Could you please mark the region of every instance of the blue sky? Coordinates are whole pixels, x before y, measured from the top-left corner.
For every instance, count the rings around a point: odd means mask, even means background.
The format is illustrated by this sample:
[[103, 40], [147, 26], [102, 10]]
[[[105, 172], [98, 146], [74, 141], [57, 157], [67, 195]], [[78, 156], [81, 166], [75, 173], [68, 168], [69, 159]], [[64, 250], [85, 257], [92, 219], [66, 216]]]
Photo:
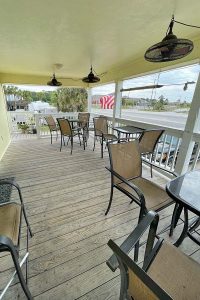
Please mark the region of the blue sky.
[[[169, 85], [169, 86], [157, 89], [151, 90], [145, 90], [128, 92], [124, 92], [122, 96], [127, 96], [137, 98], [152, 98], [150, 97], [157, 98], [162, 95], [170, 101], [175, 101], [179, 99], [183, 102], [184, 101], [191, 102], [194, 91], [196, 84], [192, 84], [188, 85], [188, 89], [185, 91], [183, 90], [184, 84], [188, 81], [197, 81], [200, 70], [200, 64], [196, 64], [190, 66], [179, 68], [172, 70], [145, 76], [135, 78], [127, 80], [125, 80], [123, 84], [123, 88], [127, 88], [143, 86], [156, 84], [160, 84]], [[92, 89], [92, 95], [99, 94], [108, 94], [114, 92], [115, 84], [108, 84], [106, 85], [97, 87]], [[182, 84], [180, 85], [172, 85], [174, 84]]]

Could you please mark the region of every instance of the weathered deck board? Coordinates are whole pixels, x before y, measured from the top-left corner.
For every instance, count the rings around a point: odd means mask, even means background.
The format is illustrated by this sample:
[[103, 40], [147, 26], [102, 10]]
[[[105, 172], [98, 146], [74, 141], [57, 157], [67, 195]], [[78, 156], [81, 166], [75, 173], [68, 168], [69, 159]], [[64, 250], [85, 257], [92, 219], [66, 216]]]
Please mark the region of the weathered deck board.
[[[108, 216], [104, 215], [108, 202], [110, 190], [110, 176], [104, 167], [109, 164], [106, 151], [104, 159], [100, 159], [100, 149], [98, 145], [93, 153], [91, 142], [85, 151], [78, 144], [74, 145], [73, 155], [70, 155], [70, 148], [64, 147], [62, 152], [59, 152], [59, 142], [49, 143], [49, 139], [30, 139], [28, 140], [16, 140], [12, 142], [0, 164], [0, 178], [14, 176], [21, 187], [30, 222], [35, 235], [30, 242], [30, 290], [36, 299], [79, 299], [84, 300], [89, 299], [116, 299], [119, 292], [119, 279], [118, 272], [112, 273], [104, 263], [112, 252], [106, 244], [111, 237], [120, 244], [132, 230], [137, 223], [138, 209], [135, 204], [129, 204], [129, 199], [116, 190], [114, 194], [114, 200]], [[1, 285], [5, 282], [12, 269], [12, 262], [7, 254], [0, 261], [1, 270], [4, 275], [0, 280]], [[199, 261], [199, 247], [187, 238], [180, 248]], [[25, 299], [19, 284], [14, 284], [7, 293], [4, 299]], [[173, 207], [169, 207], [160, 214], [160, 229], [169, 224]], [[154, 173], [153, 180], [162, 185], [166, 185], [166, 180]], [[25, 247], [25, 230], [23, 226], [21, 248]], [[149, 178], [150, 171], [144, 168], [144, 174]], [[168, 233], [161, 235], [168, 238]]]

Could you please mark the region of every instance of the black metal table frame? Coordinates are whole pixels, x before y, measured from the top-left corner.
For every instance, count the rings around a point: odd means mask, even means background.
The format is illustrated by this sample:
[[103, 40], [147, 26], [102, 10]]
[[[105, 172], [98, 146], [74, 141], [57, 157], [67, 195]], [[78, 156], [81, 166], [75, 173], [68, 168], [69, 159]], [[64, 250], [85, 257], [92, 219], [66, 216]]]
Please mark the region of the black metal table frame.
[[130, 138], [130, 135], [137, 134], [141, 135], [142, 133], [145, 129], [139, 128], [140, 127], [135, 127], [130, 125], [126, 125], [126, 126], [113, 127], [113, 130], [117, 131], [118, 137], [119, 140], [120, 138], [120, 134], [123, 133], [121, 134], [126, 134], [126, 139]]
[[[200, 210], [199, 210], [190, 204], [187, 200], [181, 199], [174, 194], [173, 193], [170, 189], [170, 181], [166, 186], [166, 191], [168, 194], [176, 203], [172, 218], [172, 223], [170, 231], [170, 235], [172, 235], [173, 231], [177, 224], [179, 219], [183, 209], [184, 211], [184, 225], [181, 234], [178, 239], [174, 244], [177, 248], [181, 244], [186, 236], [187, 236], [200, 246], [200, 241], [193, 236], [192, 234], [195, 230], [200, 224]], [[189, 211], [190, 211], [197, 215], [196, 216], [189, 224], [188, 211]], [[177, 180], [181, 177], [186, 176], [187, 172], [186, 174], [178, 177], [173, 180], [173, 181]]]

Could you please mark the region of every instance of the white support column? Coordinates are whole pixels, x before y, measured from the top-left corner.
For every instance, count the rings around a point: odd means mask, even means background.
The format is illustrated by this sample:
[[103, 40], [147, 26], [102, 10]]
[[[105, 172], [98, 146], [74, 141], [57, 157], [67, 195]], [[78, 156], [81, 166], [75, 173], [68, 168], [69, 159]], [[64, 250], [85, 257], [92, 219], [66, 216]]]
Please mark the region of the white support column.
[[91, 88], [88, 88], [87, 90], [88, 96], [87, 101], [88, 99], [88, 112], [91, 113], [92, 98]]
[[191, 105], [184, 131], [182, 141], [177, 159], [175, 170], [180, 175], [186, 172], [187, 172], [194, 145], [193, 137], [193, 133], [199, 130], [200, 122], [200, 73], [197, 81], [196, 86]]
[[121, 116], [121, 104], [122, 96], [121, 98], [121, 93], [120, 89], [121, 90], [123, 86], [123, 81], [120, 81], [115, 83], [115, 98], [113, 112], [113, 126], [115, 126], [115, 118], [120, 118]]

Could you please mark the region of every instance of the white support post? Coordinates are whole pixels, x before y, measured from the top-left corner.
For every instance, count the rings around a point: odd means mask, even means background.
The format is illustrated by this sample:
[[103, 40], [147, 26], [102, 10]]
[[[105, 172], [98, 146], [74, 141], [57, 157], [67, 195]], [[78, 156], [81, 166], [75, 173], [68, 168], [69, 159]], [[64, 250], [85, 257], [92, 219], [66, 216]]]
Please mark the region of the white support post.
[[199, 130], [200, 122], [200, 73], [197, 81], [196, 86], [191, 105], [183, 134], [182, 141], [181, 143], [176, 165], [175, 169], [176, 173], [180, 174], [180, 175], [188, 171], [188, 168], [194, 145], [193, 137], [193, 133]]
[[121, 98], [121, 93], [120, 89], [121, 90], [123, 86], [123, 81], [120, 81], [115, 83], [115, 98], [113, 110], [113, 120], [112, 122], [114, 127], [115, 125], [115, 119], [116, 117], [119, 118], [121, 117], [121, 104], [122, 96]]
[[91, 88], [88, 88], [87, 90], [88, 96], [87, 101], [88, 99], [88, 112], [91, 113], [92, 98]]

